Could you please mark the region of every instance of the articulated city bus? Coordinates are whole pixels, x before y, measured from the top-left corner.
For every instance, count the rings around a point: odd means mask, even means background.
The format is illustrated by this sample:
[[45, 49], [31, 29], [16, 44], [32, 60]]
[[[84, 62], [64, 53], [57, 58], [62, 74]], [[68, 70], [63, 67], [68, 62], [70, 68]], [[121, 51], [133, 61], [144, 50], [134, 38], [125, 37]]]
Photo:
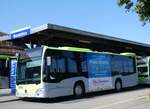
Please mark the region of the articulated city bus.
[[139, 75], [139, 83], [142, 84], [150, 84], [150, 57], [149, 56], [147, 57], [138, 56], [137, 59], [137, 68]]
[[136, 69], [135, 56], [122, 55], [104, 52], [94, 52], [88, 49], [69, 47], [60, 47], [56, 48], [44, 46], [43, 47], [35, 48], [27, 50], [21, 53], [18, 58], [17, 73], [16, 96], [21, 97], [47, 98], [59, 97], [62, 96], [73, 95], [76, 97], [81, 97], [86, 93], [105, 90], [115, 89], [119, 91], [123, 88], [136, 86], [138, 83], [138, 75]]

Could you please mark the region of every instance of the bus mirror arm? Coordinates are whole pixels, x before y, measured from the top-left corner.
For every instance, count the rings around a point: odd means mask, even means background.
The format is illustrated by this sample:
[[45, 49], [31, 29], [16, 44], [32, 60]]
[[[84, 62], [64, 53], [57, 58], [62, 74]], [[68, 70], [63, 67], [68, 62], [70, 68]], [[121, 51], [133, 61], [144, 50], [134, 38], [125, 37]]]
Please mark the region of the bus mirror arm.
[[17, 59], [17, 61], [20, 57], [20, 53], [16, 53], [15, 55]]

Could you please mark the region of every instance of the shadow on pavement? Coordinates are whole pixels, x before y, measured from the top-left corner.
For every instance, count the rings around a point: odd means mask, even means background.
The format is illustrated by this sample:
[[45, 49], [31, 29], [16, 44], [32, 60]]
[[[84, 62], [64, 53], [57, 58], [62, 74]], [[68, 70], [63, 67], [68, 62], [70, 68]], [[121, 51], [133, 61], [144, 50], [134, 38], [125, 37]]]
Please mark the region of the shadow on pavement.
[[148, 88], [150, 88], [150, 85], [140, 85], [130, 88], [123, 89], [122, 91], [118, 92], [114, 90], [102, 91], [90, 93], [87, 94], [82, 98], [77, 99], [72, 96], [61, 97], [55, 98], [48, 98], [42, 99], [44, 98], [40, 99], [34, 98], [30, 99], [32, 98], [28, 99], [30, 98], [23, 98], [22, 100], [26, 102], [30, 102], [45, 103], [52, 103], [67, 102], [67, 101], [74, 102], [79, 102], [86, 99], [93, 98], [101, 96], [106, 96], [114, 94], [129, 92], [138, 90], [142, 90]]

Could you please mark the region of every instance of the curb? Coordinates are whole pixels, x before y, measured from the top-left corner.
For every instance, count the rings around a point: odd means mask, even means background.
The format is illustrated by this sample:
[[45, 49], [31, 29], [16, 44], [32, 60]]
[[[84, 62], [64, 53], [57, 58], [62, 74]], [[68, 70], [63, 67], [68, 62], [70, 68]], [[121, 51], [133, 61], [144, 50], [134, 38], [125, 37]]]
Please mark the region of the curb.
[[3, 103], [16, 101], [20, 100], [20, 98], [18, 98], [15, 96], [3, 96], [1, 97], [0, 98], [0, 104]]
[[9, 96], [14, 95], [11, 91], [11, 89], [0, 89], [0, 97], [5, 96]]
[[13, 94], [0, 94], [0, 97], [7, 96], [13, 96]]

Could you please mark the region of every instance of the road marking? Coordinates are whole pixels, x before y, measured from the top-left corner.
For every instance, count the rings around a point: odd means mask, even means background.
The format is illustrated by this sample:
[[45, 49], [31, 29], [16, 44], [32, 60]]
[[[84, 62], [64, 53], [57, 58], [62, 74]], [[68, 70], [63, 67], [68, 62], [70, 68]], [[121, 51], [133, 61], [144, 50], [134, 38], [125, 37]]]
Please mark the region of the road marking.
[[97, 106], [91, 109], [99, 109], [111, 107], [117, 105], [126, 103], [137, 100], [141, 99], [150, 98], [150, 95], [146, 95], [138, 97], [125, 100], [121, 101], [118, 101], [110, 104], [100, 105], [102, 106]]

